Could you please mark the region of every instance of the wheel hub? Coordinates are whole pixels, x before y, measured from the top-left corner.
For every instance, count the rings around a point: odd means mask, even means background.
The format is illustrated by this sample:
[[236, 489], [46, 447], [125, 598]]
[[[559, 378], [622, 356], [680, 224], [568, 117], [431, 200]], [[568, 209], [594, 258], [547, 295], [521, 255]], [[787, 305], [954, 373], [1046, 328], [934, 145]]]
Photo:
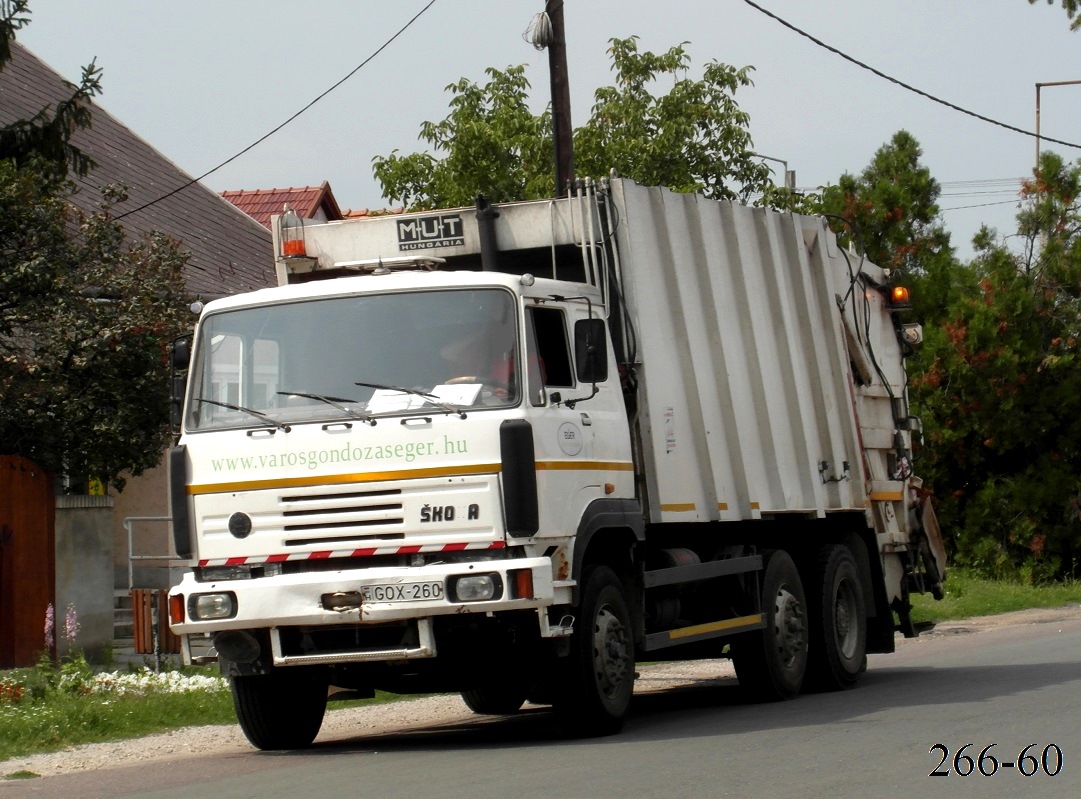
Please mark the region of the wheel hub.
[[600, 689], [606, 696], [611, 697], [617, 692], [628, 674], [628, 646], [627, 631], [616, 615], [606, 607], [599, 610], [594, 628], [593, 645], [594, 670]]
[[851, 591], [843, 585], [838, 592], [834, 606], [834, 624], [837, 646], [840, 653], [847, 658], [853, 657], [858, 641], [858, 632], [853, 625], [856, 612], [853, 604], [856, 600]]
[[775, 629], [777, 645], [782, 662], [785, 667], [791, 666], [800, 655], [804, 648], [805, 630], [804, 612], [802, 606], [797, 597], [785, 588], [781, 588], [778, 592], [775, 604]]

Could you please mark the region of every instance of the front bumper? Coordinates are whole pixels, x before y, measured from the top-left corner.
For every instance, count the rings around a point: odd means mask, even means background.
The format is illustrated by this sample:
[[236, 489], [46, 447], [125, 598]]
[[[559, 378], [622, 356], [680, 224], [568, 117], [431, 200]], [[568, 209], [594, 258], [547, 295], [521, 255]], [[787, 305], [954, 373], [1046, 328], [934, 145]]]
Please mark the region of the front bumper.
[[[570, 588], [553, 585], [551, 560], [540, 557], [441, 564], [407, 568], [393, 567], [310, 572], [240, 580], [198, 582], [190, 572], [170, 593], [171, 605], [184, 607], [183, 622], [172, 618], [171, 630], [180, 635], [216, 634], [231, 631], [269, 630], [274, 664], [283, 665], [431, 658], [437, 654], [432, 619], [441, 616], [537, 610], [541, 621], [541, 635], [561, 636], [560, 629], [548, 629], [546, 607], [570, 602]], [[299, 629], [314, 635], [352, 628], [362, 637], [370, 629], [372, 639], [381, 640], [382, 632], [397, 625], [407, 630], [406, 643], [304, 655], [283, 649], [282, 641], [294, 637]], [[451, 588], [459, 578], [485, 574], [497, 575], [502, 587], [499, 595], [488, 600], [460, 601]], [[235, 612], [228, 618], [196, 621], [190, 617], [194, 596], [231, 593], [235, 599]], [[388, 586], [442, 584], [443, 590], [438, 598], [397, 599], [403, 592], [388, 590]], [[528, 571], [532, 588], [528, 596], [516, 596], [522, 570]]]

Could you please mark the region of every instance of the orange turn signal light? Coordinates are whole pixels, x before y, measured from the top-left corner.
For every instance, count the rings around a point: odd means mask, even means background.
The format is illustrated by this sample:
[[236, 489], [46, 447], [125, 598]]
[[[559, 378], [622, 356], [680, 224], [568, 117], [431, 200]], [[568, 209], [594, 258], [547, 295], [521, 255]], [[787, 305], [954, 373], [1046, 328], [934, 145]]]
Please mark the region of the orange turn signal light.
[[513, 598], [521, 599], [534, 599], [533, 573], [531, 569], [516, 569], [508, 571], [508, 577], [512, 583]]
[[169, 595], [169, 608], [170, 622], [173, 624], [180, 624], [184, 622], [185, 618], [185, 605], [184, 596], [180, 594]]

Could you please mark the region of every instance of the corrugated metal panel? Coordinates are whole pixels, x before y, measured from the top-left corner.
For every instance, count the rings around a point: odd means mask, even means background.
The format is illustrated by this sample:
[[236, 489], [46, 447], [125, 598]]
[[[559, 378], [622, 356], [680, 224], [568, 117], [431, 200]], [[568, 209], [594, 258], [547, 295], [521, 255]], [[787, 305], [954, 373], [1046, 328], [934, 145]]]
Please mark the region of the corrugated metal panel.
[[[617, 232], [626, 301], [636, 322], [642, 406], [641, 424], [651, 522], [753, 519], [778, 512], [822, 516], [829, 510], [865, 509], [867, 502], [854, 398], [860, 393], [850, 383], [850, 367], [837, 297], [844, 297], [851, 282], [849, 267], [821, 220], [740, 206], [614, 180], [613, 192], [621, 219]], [[870, 297], [872, 336], [880, 360], [899, 370], [900, 357], [892, 330], [879, 331], [887, 315], [875, 312], [877, 298]], [[895, 373], [897, 391], [903, 390], [902, 376]], [[865, 274], [882, 273], [865, 263]]]

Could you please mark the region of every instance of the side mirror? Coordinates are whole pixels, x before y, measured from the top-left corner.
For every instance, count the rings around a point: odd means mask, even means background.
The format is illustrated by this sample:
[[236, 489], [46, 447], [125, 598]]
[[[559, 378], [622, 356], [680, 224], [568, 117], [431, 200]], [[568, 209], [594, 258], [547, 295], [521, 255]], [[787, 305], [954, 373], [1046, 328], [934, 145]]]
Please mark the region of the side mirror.
[[579, 319], [575, 324], [575, 358], [578, 381], [586, 383], [596, 383], [605, 381], [608, 375], [606, 325], [602, 318]]
[[172, 346], [170, 416], [170, 423], [174, 435], [178, 435], [182, 420], [184, 396], [186, 388], [186, 374], [190, 364], [192, 335], [186, 335], [175, 339]]
[[190, 362], [192, 337], [189, 334], [175, 339], [172, 346], [172, 366], [175, 371], [186, 371]]

